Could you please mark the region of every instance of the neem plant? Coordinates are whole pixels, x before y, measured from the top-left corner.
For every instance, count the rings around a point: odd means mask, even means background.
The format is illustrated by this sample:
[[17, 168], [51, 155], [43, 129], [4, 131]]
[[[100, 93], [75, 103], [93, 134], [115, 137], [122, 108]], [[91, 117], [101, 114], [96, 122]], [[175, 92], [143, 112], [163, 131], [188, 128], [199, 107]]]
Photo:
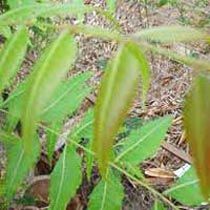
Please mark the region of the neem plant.
[[[7, 151], [7, 171], [1, 186], [1, 193], [5, 200], [5, 206], [9, 205], [16, 191], [36, 162], [40, 154], [40, 143], [37, 128], [42, 127], [47, 135], [47, 148], [49, 160], [51, 162], [57, 138], [61, 131], [63, 125], [63, 121], [73, 114], [90, 91], [85, 82], [91, 75], [88, 71], [65, 81], [64, 77], [73, 64], [77, 55], [77, 46], [74, 35], [82, 33], [85, 35], [115, 41], [120, 45], [116, 54], [108, 64], [100, 86], [95, 108], [88, 111], [82, 121], [72, 129], [66, 141], [63, 151], [50, 176], [49, 203], [49, 209], [65, 209], [69, 201], [75, 194], [82, 181], [82, 158], [77, 152], [77, 148], [81, 148], [85, 151], [86, 173], [90, 179], [95, 156], [98, 163], [100, 173], [102, 178], [93, 190], [89, 198], [88, 209], [121, 209], [124, 194], [121, 179], [122, 173], [149, 190], [159, 199], [174, 209], [178, 209], [169, 199], [169, 195], [185, 204], [193, 205], [198, 204], [203, 200], [202, 195], [195, 202], [187, 198], [188, 193], [195, 189], [199, 191], [198, 182], [194, 173], [190, 171], [186, 174], [170, 189], [162, 195], [151, 187], [145, 180], [137, 166], [145, 159], [154, 154], [171, 123], [171, 117], [168, 116], [144, 123], [140, 128], [132, 131], [120, 142], [115, 143], [115, 139], [133, 101], [141, 78], [142, 86], [142, 100], [145, 101], [150, 81], [150, 71], [146, 56], [147, 50], [167, 56], [177, 61], [201, 70], [210, 70], [210, 64], [206, 61], [182, 56], [161, 47], [156, 43], [188, 42], [200, 40], [209, 41], [208, 35], [195, 29], [177, 26], [169, 26], [142, 30], [136, 33], [125, 36], [118, 31], [119, 26], [117, 22], [109, 12], [83, 5], [74, 2], [70, 4], [32, 4], [22, 5], [5, 13], [0, 16], [1, 33], [12, 28], [15, 32], [9, 36], [0, 53], [0, 89], [1, 93], [10, 85], [10, 81], [14, 78], [25, 56], [29, 40], [28, 30], [36, 21], [36, 17], [51, 17], [57, 15], [81, 15], [95, 10], [99, 13], [105, 15], [114, 25], [113, 30], [104, 29], [81, 24], [77, 25], [59, 26], [57, 30], [60, 34], [43, 52], [32, 68], [32, 72], [9, 96], [5, 101], [2, 97], [0, 106], [2, 112], [6, 113], [6, 124], [1, 128], [0, 137]], [[158, 199], [154, 204], [155, 209], [164, 208]], [[19, 122], [22, 130], [17, 135], [16, 128]], [[109, 1], [109, 11], [113, 11], [113, 2]], [[89, 139], [86, 145], [81, 142], [81, 138]], [[208, 182], [204, 182], [203, 186]]]

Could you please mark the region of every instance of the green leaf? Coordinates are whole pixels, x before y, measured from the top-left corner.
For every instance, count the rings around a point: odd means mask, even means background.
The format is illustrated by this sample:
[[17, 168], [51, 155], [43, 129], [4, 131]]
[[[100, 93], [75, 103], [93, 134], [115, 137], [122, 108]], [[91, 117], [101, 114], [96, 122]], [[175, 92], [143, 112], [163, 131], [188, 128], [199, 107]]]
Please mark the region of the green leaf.
[[[46, 105], [42, 112], [41, 116], [41, 120], [48, 123], [54, 122], [61, 121], [68, 115], [72, 115], [80, 105], [86, 95], [90, 92], [91, 88], [87, 86], [85, 82], [88, 80], [91, 75], [90, 72], [85, 72], [87, 73], [80, 74], [71, 78], [66, 81], [64, 81], [57, 87], [48, 103]], [[4, 103], [4, 107], [8, 107], [9, 111], [6, 122], [8, 130], [12, 131], [20, 118], [21, 114], [22, 107], [24, 104], [24, 94], [28, 80], [18, 86]]]
[[[46, 143], [47, 151], [48, 159], [51, 165], [53, 155], [55, 148], [55, 147], [58, 137], [57, 133], [60, 133], [63, 123], [58, 121], [59, 122], [52, 122], [50, 126], [47, 127], [50, 128], [50, 130], [49, 129], [46, 131], [47, 145]], [[54, 132], [51, 131], [52, 129]]]
[[25, 28], [21, 28], [10, 38], [4, 46], [0, 53], [0, 93], [8, 84], [10, 79], [15, 76], [17, 70], [19, 70], [20, 65], [24, 58], [26, 52], [28, 41], [28, 36], [27, 32]]
[[94, 138], [93, 137], [93, 130], [94, 114], [93, 109], [89, 109], [85, 114], [85, 115], [81, 121], [73, 128], [70, 134], [70, 138], [71, 137], [78, 140], [77, 141], [81, 140], [81, 138], [90, 139]]
[[24, 6], [36, 3], [38, 1], [34, 0], [7, 0], [7, 3], [10, 8], [11, 9], [12, 9], [16, 8], [20, 6]]
[[90, 72], [86, 72], [76, 76], [66, 81], [62, 82], [56, 89], [48, 103], [43, 110], [42, 115], [41, 117], [43, 121], [48, 122], [60, 121], [64, 119], [67, 115], [72, 115], [81, 104], [82, 102], [85, 98], [90, 92], [92, 87], [88, 87], [86, 83], [85, 82], [89, 79], [91, 75]]
[[20, 139], [14, 135], [13, 135], [2, 130], [0, 132], [0, 142], [4, 144], [3, 145], [5, 146], [5, 148], [12, 146], [11, 145], [17, 144], [17, 141], [21, 140]]
[[163, 202], [161, 202], [157, 199], [156, 199], [153, 207], [152, 210], [166, 210], [166, 209], [162, 203]]
[[210, 100], [209, 96], [210, 84], [210, 77], [209, 73], [200, 73], [195, 80], [192, 88], [186, 100], [184, 110], [184, 124], [186, 131], [186, 135], [189, 142], [198, 176], [200, 178], [200, 182], [202, 189], [203, 194], [208, 198], [210, 195], [210, 171], [208, 165], [209, 165], [210, 151], [210, 132], [209, 128], [210, 122], [209, 118], [210, 114]]
[[171, 2], [169, 1], [171, 0], [159, 0], [158, 6], [160, 6], [160, 7], [165, 5]]
[[[72, 3], [74, 3], [76, 5], [81, 6], [79, 7], [84, 6], [84, 1], [82, 0], [73, 0]], [[79, 22], [83, 22], [85, 18], [84, 13], [79, 13], [77, 16], [77, 17], [79, 21]]]
[[20, 120], [22, 107], [24, 105], [23, 94], [25, 90], [26, 86], [26, 82], [22, 82], [22, 83], [18, 85], [18, 86], [10, 95], [7, 99], [1, 106], [8, 109], [8, 113], [6, 117], [6, 121], [4, 129], [8, 131], [8, 132], [12, 132], [15, 128], [19, 120]]
[[166, 116], [152, 121], [150, 121], [144, 125], [138, 130], [133, 130], [124, 142], [121, 152], [117, 157], [115, 161], [119, 161], [128, 162], [133, 165], [136, 165], [140, 163], [147, 158], [148, 158], [155, 154], [161, 143], [161, 142], [164, 138], [168, 129], [171, 124], [172, 119], [170, 116]]
[[29, 23], [35, 19], [36, 18], [40, 16], [45, 17], [49, 17], [61, 15], [67, 15], [69, 14], [74, 15], [83, 14], [92, 10], [89, 8], [84, 6], [72, 4], [73, 3], [65, 4], [48, 4], [46, 3], [40, 4], [36, 3], [38, 4], [33, 4], [19, 7], [15, 9], [10, 10], [2, 15], [0, 15], [0, 25], [5, 26], [19, 24]]
[[[86, 174], [89, 181], [90, 181], [93, 167], [94, 165], [94, 155], [89, 153], [86, 153], [85, 159], [86, 163]], [[87, 149], [91, 151], [92, 146], [93, 142], [93, 138], [91, 138], [88, 143], [86, 147]]]
[[202, 195], [199, 185], [199, 181], [193, 168], [192, 168], [189, 170], [180, 178], [178, 180], [172, 187], [164, 192], [165, 195], [169, 195], [173, 197], [175, 199], [183, 204], [192, 206], [195, 205], [199, 205], [203, 202], [205, 201], [205, 200]]
[[141, 179], [145, 177], [144, 176], [142, 172], [139, 167], [140, 166], [133, 165], [129, 163], [125, 162], [127, 163], [123, 162], [122, 164], [124, 169], [125, 168], [127, 172], [133, 176], [139, 178], [137, 179]]
[[111, 65], [108, 66], [109, 70], [106, 71], [100, 87], [98, 97], [96, 103], [95, 112], [94, 135], [93, 150], [95, 151], [99, 166], [99, 169], [102, 175], [105, 176], [108, 165], [112, 151], [112, 147], [114, 142], [114, 139], [126, 115], [136, 94], [136, 91], [138, 87], [139, 77], [139, 70], [140, 66], [139, 62], [133, 54], [129, 49], [130, 44], [129, 43], [121, 47]]
[[81, 159], [80, 157], [76, 152], [74, 147], [70, 146], [67, 145], [64, 150], [51, 175], [50, 188], [49, 196], [50, 200], [50, 203], [49, 210], [65, 210], [67, 205], [70, 200], [75, 194], [82, 181], [81, 163]]
[[[92, 146], [93, 138], [93, 126], [94, 116], [93, 109], [89, 109], [85, 114], [85, 115], [81, 121], [75, 126], [69, 136], [71, 136], [68, 138], [71, 138], [78, 142], [83, 138], [83, 139], [88, 140], [86, 147], [89, 150], [91, 150]], [[86, 164], [86, 171], [88, 179], [90, 180], [92, 170], [93, 166], [94, 157], [93, 154], [87, 153], [86, 154], [85, 158]]]
[[9, 38], [11, 38], [9, 37], [13, 34], [12, 33], [9, 27], [7, 26], [0, 26], [0, 34], [4, 36], [4, 37], [8, 39]]
[[147, 93], [150, 85], [150, 78], [151, 76], [150, 71], [150, 67], [148, 62], [145, 56], [138, 45], [134, 44], [130, 44], [129, 47], [130, 52], [134, 53], [133, 54], [139, 62], [140, 67], [139, 70], [141, 75], [142, 85], [142, 97], [143, 103], [145, 102]]
[[122, 201], [124, 196], [123, 187], [121, 183], [121, 179], [120, 176], [116, 175], [111, 171], [108, 176], [106, 180], [102, 179], [97, 185], [94, 189], [90, 196], [90, 199], [88, 205], [88, 210], [118, 210], [122, 209]]
[[69, 31], [64, 31], [45, 51], [34, 67], [33, 72], [30, 78], [26, 88], [24, 99], [25, 104], [24, 104], [21, 118], [22, 124], [22, 130], [23, 140], [25, 147], [28, 152], [32, 152], [32, 145], [31, 138], [32, 140], [36, 130], [36, 124], [40, 118], [41, 113], [48, 102], [61, 81], [73, 63], [75, 59], [77, 50], [76, 45], [74, 39], [70, 36]]
[[29, 171], [33, 166], [37, 160], [40, 151], [40, 147], [39, 142], [37, 138], [33, 138], [32, 143], [33, 141], [33, 152], [29, 154], [25, 152], [23, 145], [23, 143], [21, 139], [17, 140], [17, 138], [14, 139], [15, 143], [15, 144], [10, 145], [7, 149], [8, 160], [7, 165], [5, 181], [5, 195], [8, 201], [10, 201], [12, 197], [21, 183], [22, 183], [24, 179], [29, 172]]
[[116, 0], [106, 0], [106, 4], [109, 12], [112, 14], [114, 14], [116, 10]]
[[209, 36], [206, 34], [205, 33], [193, 28], [184, 26], [162, 26], [158, 27], [155, 27], [148, 29], [141, 30], [141, 31], [134, 34], [134, 37], [141, 39], [143, 39], [148, 41], [152, 41], [164, 43], [171, 43], [184, 42], [188, 42], [202, 40], [209, 40]]

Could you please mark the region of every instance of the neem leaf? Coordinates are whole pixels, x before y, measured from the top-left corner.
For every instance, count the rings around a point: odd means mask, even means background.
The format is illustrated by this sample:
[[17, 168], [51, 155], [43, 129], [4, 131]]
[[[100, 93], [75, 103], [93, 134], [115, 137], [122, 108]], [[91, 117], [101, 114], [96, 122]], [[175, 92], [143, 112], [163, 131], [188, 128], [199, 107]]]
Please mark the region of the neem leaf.
[[15, 137], [14, 142], [16, 142], [8, 147], [7, 148], [7, 152], [8, 158], [6, 174], [5, 181], [5, 196], [10, 202], [10, 200], [21, 183], [35, 163], [38, 157], [40, 151], [40, 147], [39, 142], [37, 138], [33, 138], [32, 143], [33, 141], [33, 152], [29, 154], [24, 150], [23, 143], [21, 139], [17, 140]]
[[62, 121], [67, 115], [72, 115], [74, 111], [78, 108], [86, 96], [90, 93], [91, 89], [85, 82], [89, 79], [91, 75], [90, 72], [86, 72], [71, 78], [66, 81], [63, 81], [55, 90], [52, 96], [47, 104], [44, 108], [42, 112], [42, 116], [41, 117], [43, 121], [48, 122]]
[[25, 28], [20, 28], [6, 43], [0, 53], [0, 93], [8, 84], [10, 79], [14, 76], [15, 76], [16, 71], [19, 70], [20, 65], [24, 58], [26, 52], [28, 41], [28, 34]]
[[210, 75], [207, 73], [203, 73], [198, 75], [194, 82], [193, 86], [187, 98], [186, 99], [184, 111], [184, 123], [186, 131], [187, 138], [191, 148], [195, 166], [197, 171], [198, 177], [200, 178], [200, 182], [203, 194], [208, 198], [210, 195], [210, 166], [209, 162], [210, 156], [210, 131], [209, 127], [210, 123], [210, 99], [209, 95], [210, 85]]
[[189, 170], [180, 178], [178, 180], [172, 187], [164, 192], [165, 195], [169, 195], [173, 197], [175, 199], [183, 204], [192, 206], [193, 205], [199, 205], [203, 202], [205, 201], [203, 196], [202, 195], [199, 185], [199, 181], [194, 169], [192, 168]]
[[[70, 138], [71, 138], [78, 142], [82, 139], [88, 140], [86, 147], [87, 149], [91, 150], [93, 141], [93, 128], [94, 114], [93, 109], [89, 109], [85, 114], [85, 115], [81, 121], [75, 126], [70, 134]], [[87, 153], [86, 154], [85, 158], [86, 164], [86, 172], [88, 179], [90, 179], [93, 166], [94, 157], [93, 154]]]
[[141, 30], [141, 31], [134, 34], [134, 37], [141, 38], [139, 39], [144, 39], [148, 41], [152, 41], [164, 43], [187, 42], [202, 40], [209, 40], [209, 36], [205, 33], [193, 28], [184, 26], [162, 26], [158, 27], [155, 27], [148, 29]]
[[[91, 75], [89, 71], [84, 73], [80, 74], [60, 83], [54, 92], [52, 96], [44, 108], [41, 115], [41, 120], [48, 123], [60, 121], [64, 120], [65, 117], [72, 114], [78, 108], [85, 97], [91, 90], [91, 87], [88, 87], [85, 82]], [[18, 120], [20, 119], [22, 106], [24, 105], [24, 92], [26, 91], [26, 87], [28, 82], [27, 78], [26, 81], [20, 84], [12, 93], [7, 100], [3, 103], [4, 107], [8, 107], [9, 111], [6, 122], [8, 130], [13, 130], [16, 125]]]
[[34, 67], [33, 72], [27, 84], [26, 90], [24, 94], [25, 103], [23, 107], [21, 120], [22, 122], [22, 132], [24, 145], [26, 150], [32, 151], [32, 144], [31, 140], [35, 134], [36, 128], [36, 124], [39, 119], [44, 107], [50, 99], [53, 93], [73, 63], [75, 59], [77, 50], [76, 49], [76, 45], [74, 39], [70, 36], [69, 31], [66, 30], [60, 34], [60, 35], [45, 51]]
[[121, 179], [120, 176], [116, 175], [111, 171], [110, 171], [108, 176], [106, 180], [102, 179], [96, 186], [90, 196], [90, 199], [88, 205], [88, 210], [120, 210], [122, 207], [122, 201], [124, 196], [123, 187], [121, 183]]
[[[52, 97], [45, 108], [44, 109], [41, 118], [44, 122], [48, 122], [50, 128], [58, 133], [60, 132], [63, 123], [62, 123], [65, 118], [66, 117], [72, 115], [74, 112], [80, 105], [88, 93], [90, 93], [91, 88], [89, 87], [85, 84], [86, 80], [90, 77], [90, 72], [87, 72], [82, 74], [75, 76], [67, 81], [65, 81], [59, 85], [57, 89], [55, 91]], [[47, 149], [50, 162], [55, 148], [56, 141], [58, 137], [58, 135], [48, 130], [47, 133]], [[80, 127], [75, 135], [79, 134], [82, 128]]]
[[39, 16], [46, 17], [50, 17], [58, 15], [65, 15], [72, 14], [74, 15], [83, 14], [87, 12], [92, 10], [87, 7], [73, 4], [74, 3], [64, 4], [55, 4], [45, 3], [41, 4], [37, 3], [35, 4], [25, 5], [11, 10], [1, 15], [0, 16], [0, 25], [5, 26], [17, 24], [29, 23]]
[[8, 39], [8, 37], [9, 39], [12, 34], [10, 27], [6, 26], [0, 26], [0, 34], [4, 36], [4, 37]]
[[0, 141], [5, 147], [6, 148], [11, 146], [12, 145], [16, 144], [20, 139], [14, 135], [6, 132], [2, 130], [0, 132]]
[[78, 139], [78, 141], [82, 139], [81, 138], [89, 139], [93, 138], [93, 130], [94, 114], [93, 109], [89, 109], [85, 114], [81, 121], [73, 128], [70, 134], [70, 138], [72, 135], [73, 139]]
[[21, 109], [24, 103], [23, 96], [23, 94], [25, 90], [26, 86], [26, 82], [22, 82], [22, 83], [18, 85], [18, 86], [9, 96], [5, 102], [4, 100], [3, 106], [4, 108], [8, 108], [8, 113], [6, 117], [6, 121], [4, 129], [8, 131], [8, 132], [12, 132], [15, 128], [17, 124], [20, 119], [21, 115]]
[[49, 210], [65, 210], [67, 205], [71, 198], [75, 195], [76, 191], [81, 183], [82, 181], [81, 163], [81, 159], [80, 157], [76, 152], [76, 151], [75, 147], [67, 145], [64, 149], [64, 150], [51, 175], [50, 184], [50, 190], [49, 194], [50, 202]]
[[165, 117], [159, 118], [155, 120], [145, 123], [140, 129], [131, 131], [130, 135], [127, 138], [123, 143], [123, 147], [120, 154], [117, 156], [116, 161], [120, 161], [127, 162], [133, 165], [136, 165], [140, 163], [147, 158], [152, 157], [150, 156], [154, 155], [161, 143], [161, 142], [164, 138], [168, 129], [171, 124], [172, 119], [169, 115]]
[[[50, 126], [49, 124], [48, 128], [51, 130], [47, 129], [46, 134], [47, 142], [46, 147], [47, 151], [48, 159], [50, 163], [52, 162], [53, 152], [54, 154], [55, 147], [58, 137], [57, 133], [60, 133], [63, 123], [59, 121], [55, 122], [52, 122]], [[50, 131], [53, 130], [54, 132]]]
[[93, 150], [95, 151], [99, 166], [99, 169], [102, 175], [105, 176], [108, 165], [110, 158], [115, 137], [127, 113], [136, 94], [136, 91], [138, 87], [139, 77], [139, 70], [140, 66], [139, 62], [133, 54], [129, 49], [130, 44], [128, 43], [119, 49], [118, 53], [111, 65], [108, 66], [109, 69], [106, 71], [100, 87], [95, 109], [94, 134]]
[[144, 54], [141, 50], [139, 46], [135, 44], [131, 44], [127, 47], [129, 47], [130, 52], [134, 53], [133, 54], [139, 62], [140, 67], [139, 69], [141, 77], [142, 83], [142, 99], [144, 103], [146, 99], [146, 95], [147, 93], [149, 88], [151, 75], [150, 74], [150, 67], [148, 62]]

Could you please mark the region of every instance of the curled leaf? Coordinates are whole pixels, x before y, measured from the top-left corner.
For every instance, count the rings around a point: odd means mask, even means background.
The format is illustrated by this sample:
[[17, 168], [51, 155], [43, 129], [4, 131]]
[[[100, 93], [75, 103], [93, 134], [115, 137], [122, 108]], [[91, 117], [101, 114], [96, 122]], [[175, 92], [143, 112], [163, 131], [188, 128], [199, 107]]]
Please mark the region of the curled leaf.
[[70, 3], [62, 4], [42, 3], [44, 4], [34, 3], [32, 4], [20, 6], [7, 12], [0, 16], [0, 25], [4, 25], [2, 26], [9, 25], [18, 24], [29, 23], [39, 16], [46, 17], [50, 17], [60, 15], [65, 15], [72, 14], [74, 15], [83, 14], [86, 12], [90, 11], [90, 9], [80, 5], [80, 6]]
[[129, 42], [120, 48], [116, 57], [113, 61], [108, 70], [106, 71], [101, 85], [96, 103], [95, 113], [94, 130], [94, 137], [93, 148], [96, 154], [97, 160], [98, 158], [99, 169], [102, 175], [105, 176], [110, 158], [114, 141], [115, 136], [128, 111], [133, 100], [136, 94], [136, 91], [138, 87], [139, 77], [139, 68], [141, 68], [139, 61], [133, 54], [129, 49], [130, 45]]
[[129, 49], [133, 54], [139, 62], [140, 67], [139, 69], [141, 77], [142, 85], [142, 99], [143, 103], [144, 103], [146, 99], [146, 95], [148, 91], [150, 83], [151, 76], [150, 71], [150, 67], [148, 62], [144, 54], [138, 45], [134, 44], [129, 44]]
[[15, 74], [24, 58], [27, 47], [28, 41], [28, 36], [27, 32], [25, 28], [21, 28], [8, 40], [1, 51], [0, 56], [0, 92], [8, 85], [9, 81]]
[[178, 26], [162, 26], [160, 27], [155, 27], [148, 29], [141, 30], [141, 31], [134, 34], [134, 38], [135, 37], [149, 41], [152, 41], [164, 43], [186, 42], [188, 42], [202, 40], [206, 40], [206, 41], [210, 39], [208, 35], [196, 29], [190, 27]]
[[210, 104], [209, 89], [210, 91], [210, 78], [209, 74], [203, 74], [198, 75], [194, 82], [194, 84], [187, 98], [185, 103], [184, 116], [184, 123], [188, 140], [191, 148], [195, 166], [197, 171], [198, 176], [200, 179], [200, 183], [202, 191], [206, 198], [208, 198], [210, 194], [210, 146]]
[[74, 62], [76, 54], [76, 45], [74, 41], [73, 37], [71, 37], [68, 31], [64, 31], [50, 46], [43, 54], [35, 66], [32, 74], [27, 85], [25, 93], [25, 103], [23, 107], [21, 120], [23, 126], [22, 130], [23, 140], [25, 147], [30, 152], [32, 149], [32, 145], [31, 140], [35, 134], [36, 128], [36, 124], [39, 119], [44, 107], [50, 99], [57, 86], [58, 86], [62, 79], [69, 69], [72, 63]]

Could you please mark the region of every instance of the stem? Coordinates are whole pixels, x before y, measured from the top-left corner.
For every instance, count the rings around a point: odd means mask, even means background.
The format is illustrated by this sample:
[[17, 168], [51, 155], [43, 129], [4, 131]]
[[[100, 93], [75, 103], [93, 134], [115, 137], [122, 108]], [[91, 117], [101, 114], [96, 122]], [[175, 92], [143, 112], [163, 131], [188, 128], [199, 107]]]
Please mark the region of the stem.
[[[178, 208], [169, 200], [160, 193], [154, 189], [144, 182], [143, 182], [140, 180], [131, 175], [130, 173], [123, 169], [118, 166], [112, 162], [110, 162], [110, 165], [119, 171], [132, 179], [142, 186], [149, 190], [152, 193], [157, 196], [162, 200], [173, 208], [173, 209], [178, 210]], [[82, 149], [86, 152], [90, 154], [95, 156], [95, 153], [91, 150], [87, 149], [87, 148], [77, 142], [78, 141], [73, 140], [77, 138], [75, 136], [71, 136], [73, 137], [67, 141], [67, 143], [71, 143], [78, 147]], [[46, 129], [51, 132], [58, 136], [61, 134], [50, 128], [39, 123], [38, 122], [38, 126], [39, 126]], [[2, 109], [0, 109], [0, 111], [4, 112], [5, 113], [12, 114], [7, 111]], [[2, 135], [4, 136], [5, 134], [4, 132]], [[8, 142], [9, 144], [8, 140], [6, 143]], [[0, 134], [1, 135], [1, 132]]]
[[119, 43], [124, 43], [128, 41], [129, 40], [128, 37], [124, 36], [122, 36], [119, 32], [115, 30], [113, 31], [101, 28], [102, 27], [93, 26], [89, 26], [81, 24], [79, 25], [70, 25], [72, 26], [67, 25], [63, 25], [57, 26], [60, 30], [61, 29], [69, 28], [70, 32], [71, 32], [74, 34], [79, 34], [81, 33], [87, 36], [92, 37], [100, 38], [101, 39], [111, 41], [115, 41]]
[[165, 197], [160, 193], [154, 189], [144, 182], [136, 178], [132, 175], [123, 169], [113, 163], [110, 163], [111, 166], [116, 169], [120, 172], [127, 176], [128, 177], [129, 177], [140, 185], [144, 187], [156, 196], [160, 198], [163, 201], [169, 205], [175, 210], [179, 210], [179, 208], [174, 205], [170, 200]]
[[151, 50], [154, 53], [162, 55], [170, 59], [172, 59], [182, 64], [184, 64], [193, 67], [193, 69], [198, 70], [210, 70], [210, 62], [207, 61], [202, 59], [197, 59], [177, 54], [177, 53], [167, 49], [157, 46], [155, 46], [144, 41], [136, 40], [132, 35], [128, 36], [124, 36], [120, 34], [120, 33], [116, 31], [112, 31], [98, 27], [87, 26], [83, 25], [75, 26], [64, 25], [60, 27], [63, 28], [69, 27], [70, 31], [75, 34], [82, 33], [91, 37], [98, 37], [105, 40], [113, 40], [119, 43], [133, 42], [144, 48], [145, 51]]

